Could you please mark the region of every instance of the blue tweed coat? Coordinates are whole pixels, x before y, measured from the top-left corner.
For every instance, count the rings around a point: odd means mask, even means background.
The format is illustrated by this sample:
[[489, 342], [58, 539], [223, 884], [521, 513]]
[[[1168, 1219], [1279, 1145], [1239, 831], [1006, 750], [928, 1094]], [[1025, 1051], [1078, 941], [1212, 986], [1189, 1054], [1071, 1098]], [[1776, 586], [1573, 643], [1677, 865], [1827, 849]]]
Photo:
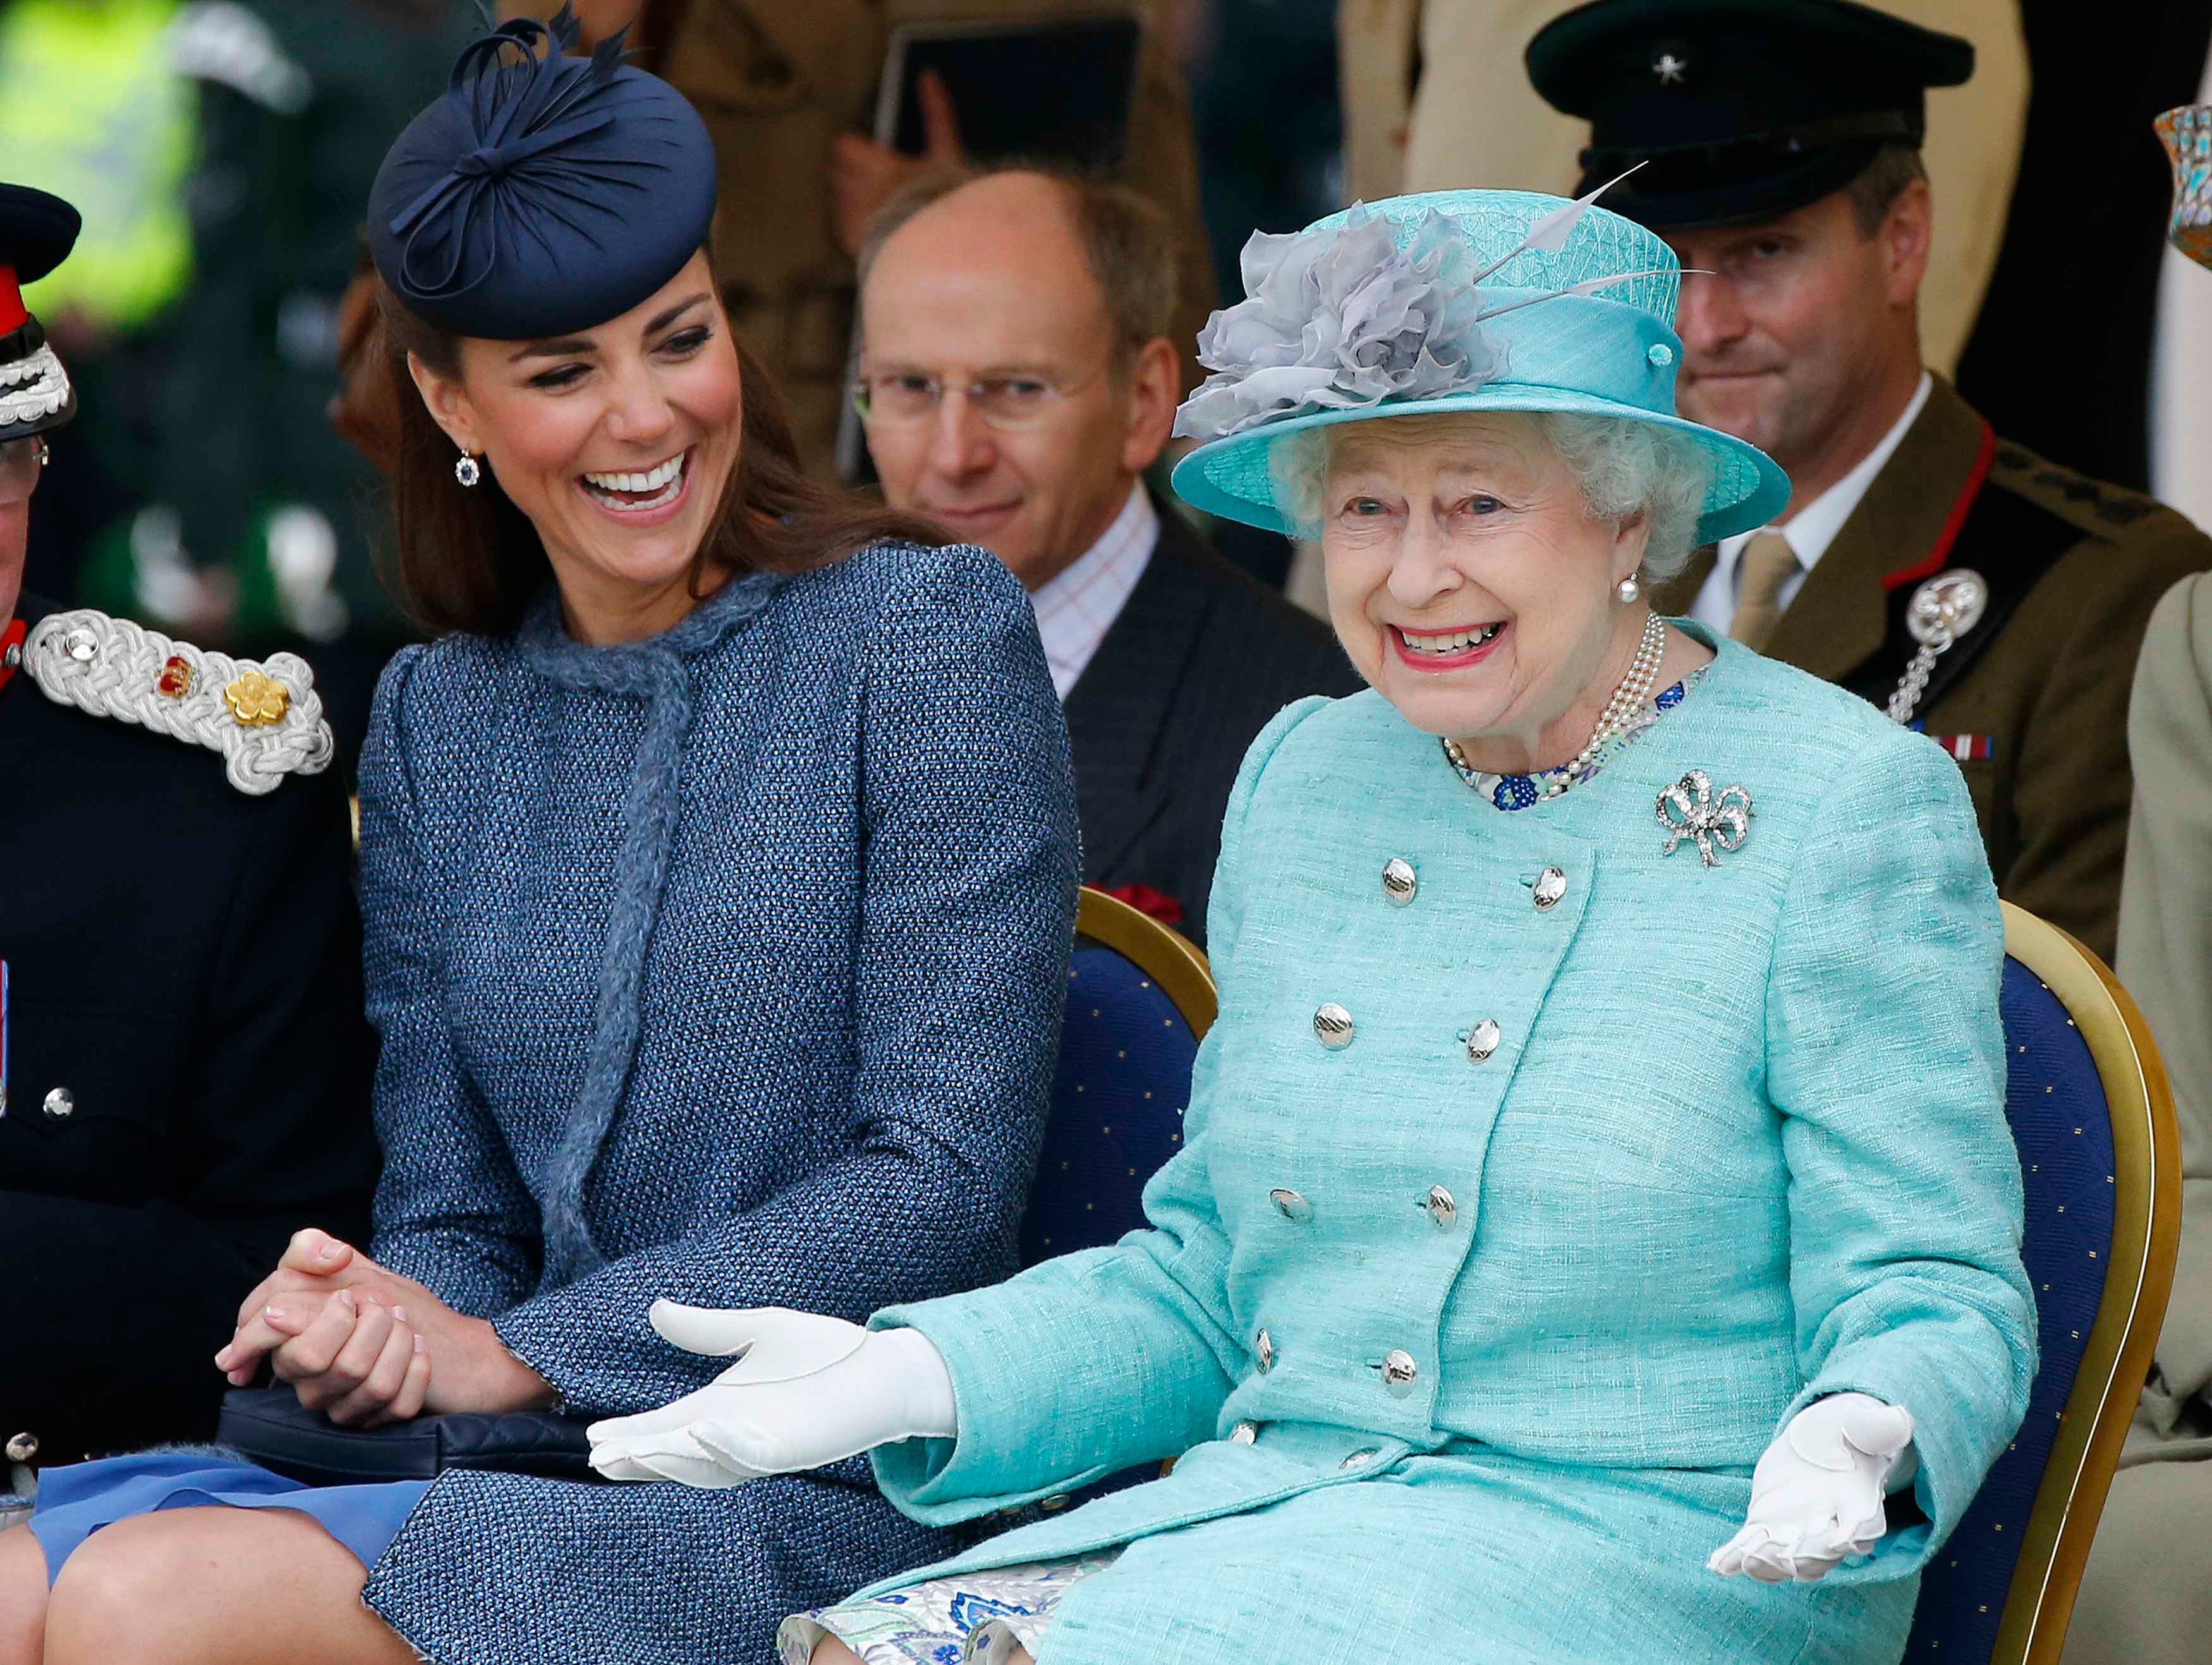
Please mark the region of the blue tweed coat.
[[[1001, 1565], [1127, 1543], [1117, 1563], [1068, 1593], [1038, 1665], [1245, 1665], [1252, 1660], [1876, 1662], [1900, 1656], [1922, 1567], [2022, 1418], [2033, 1364], [2033, 1300], [2019, 1259], [2021, 1177], [2002, 1109], [2001, 921], [1968, 797], [1953, 763], [1853, 696], [1726, 642], [1689, 696], [1583, 787], [1518, 813], [1496, 811], [1376, 694], [1290, 707], [1252, 747], [1231, 801], [1210, 924], [1222, 1010], [1200, 1052], [1182, 1151], [1146, 1192], [1150, 1231], [1041, 1266], [995, 1289], [890, 1310], [875, 1322], [919, 1326], [949, 1360], [962, 1425], [957, 1442], [909, 1442], [875, 1454], [886, 1491], [916, 1519], [946, 1523], [1182, 1451], [1173, 1474], [994, 1539], [954, 1566]], [[1754, 1461], [1785, 1419], [1815, 1396], [1861, 1389], [1907, 1407], [1918, 1421], [1917, 1522], [1820, 1586], [1771, 1588], [1708, 1572], [1705, 1558], [1741, 1524]], [[1692, 768], [1755, 799], [1748, 842], [1708, 870], [1691, 844], [1663, 856], [1656, 796]], [[1325, 1049], [1312, 1024], [1324, 1001], [1351, 1012], [1350, 1045]], [[1394, 856], [1416, 868], [1414, 899], [1393, 907], [1380, 879]], [[1531, 885], [1547, 867], [1564, 875], [1564, 896], [1541, 909]], [[1376, 1367], [1397, 1351], [1414, 1374], [1394, 1387]], [[1495, 1022], [1495, 1051], [1478, 1060], [1467, 1039]]]
[[[1078, 848], [1065, 731], [1025, 597], [1000, 562], [983, 550], [882, 544], [805, 576], [734, 579], [664, 636], [624, 647], [583, 649], [566, 638], [550, 594], [512, 640], [454, 637], [400, 654], [383, 678], [362, 763], [362, 889], [370, 1013], [384, 1041], [375, 1101], [386, 1157], [374, 1254], [497, 1331], [581, 1413], [641, 1412], [703, 1384], [719, 1367], [659, 1341], [646, 1319], [656, 1297], [723, 1307], [778, 1304], [849, 1316], [983, 1283], [1009, 1272], [1048, 1091], [1071, 938]], [[437, 1481], [369, 1575], [367, 1601], [436, 1662], [766, 1662], [779, 1616], [951, 1547], [950, 1537], [901, 1519], [858, 1463], [722, 1493], [452, 1473]]]

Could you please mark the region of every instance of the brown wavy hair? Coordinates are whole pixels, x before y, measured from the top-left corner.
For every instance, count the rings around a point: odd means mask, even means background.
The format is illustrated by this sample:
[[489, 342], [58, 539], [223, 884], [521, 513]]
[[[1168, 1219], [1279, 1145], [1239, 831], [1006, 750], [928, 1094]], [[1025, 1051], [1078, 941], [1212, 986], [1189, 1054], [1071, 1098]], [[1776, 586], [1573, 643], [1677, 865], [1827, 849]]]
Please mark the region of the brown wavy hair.
[[[455, 447], [430, 415], [406, 368], [409, 352], [442, 376], [460, 375], [460, 340], [412, 312], [379, 277], [376, 290], [400, 412], [398, 464], [388, 477], [397, 541], [385, 564], [386, 584], [407, 618], [427, 633], [509, 634], [551, 576], [550, 564], [533, 526], [486, 470], [475, 489], [460, 488], [454, 477]], [[702, 579], [709, 566], [733, 574], [760, 570], [794, 572], [834, 562], [876, 541], [902, 540], [935, 547], [954, 541], [944, 529], [920, 516], [894, 512], [816, 482], [803, 473], [788, 420], [767, 369], [732, 331], [742, 377], [742, 419], [738, 453], [713, 523], [694, 558], [690, 586], [695, 598], [704, 593]]]

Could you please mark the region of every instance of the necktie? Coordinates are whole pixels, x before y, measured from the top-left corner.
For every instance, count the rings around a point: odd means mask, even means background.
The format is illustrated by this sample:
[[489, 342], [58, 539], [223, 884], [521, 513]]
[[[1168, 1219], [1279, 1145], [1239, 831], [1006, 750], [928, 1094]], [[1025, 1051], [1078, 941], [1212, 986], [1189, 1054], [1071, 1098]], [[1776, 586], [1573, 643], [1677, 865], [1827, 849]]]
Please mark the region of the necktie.
[[1762, 652], [1783, 612], [1782, 592], [1788, 581], [1800, 574], [1802, 568], [1784, 534], [1771, 530], [1757, 532], [1739, 555], [1738, 601], [1729, 630], [1729, 637]]

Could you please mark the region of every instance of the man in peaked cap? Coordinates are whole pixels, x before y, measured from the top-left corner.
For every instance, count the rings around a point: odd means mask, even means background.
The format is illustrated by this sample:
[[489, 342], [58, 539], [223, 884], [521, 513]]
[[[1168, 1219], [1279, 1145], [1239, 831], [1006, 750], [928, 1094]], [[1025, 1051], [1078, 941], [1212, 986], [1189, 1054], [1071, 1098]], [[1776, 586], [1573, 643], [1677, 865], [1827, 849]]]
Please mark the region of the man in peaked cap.
[[[2124, 726], [2133, 665], [2152, 606], [2179, 578], [2212, 565], [2212, 540], [2165, 506], [2069, 471], [2003, 440], [1945, 380], [1923, 368], [1917, 313], [1935, 209], [1920, 159], [1925, 88], [1963, 82], [1973, 71], [1971, 45], [1846, 0], [1596, 0], [1562, 16], [1533, 39], [1527, 58], [1536, 88], [1557, 107], [1590, 119], [1593, 144], [1581, 157], [1585, 191], [1635, 167], [1604, 201], [1665, 236], [1687, 268], [1677, 325], [1686, 347], [1676, 392], [1681, 414], [1752, 441], [1784, 465], [1796, 490], [1773, 524], [1704, 550], [1654, 601], [1851, 689], [1944, 745], [1964, 771], [2001, 893], [2112, 956], [2131, 782]], [[2021, 349], [2064, 353], [2062, 323]]]
[[79, 228], [76, 210], [46, 192], [0, 185], [0, 1493], [25, 1492], [37, 1467], [158, 1442], [210, 1437], [224, 1382], [210, 1360], [234, 1330], [236, 1305], [302, 1224], [363, 1218], [376, 1164], [366, 1103], [373, 1051], [364, 1021], [345, 799], [335, 773], [298, 780], [328, 762], [327, 736], [305, 666], [283, 656], [254, 666], [84, 610], [65, 613], [21, 590], [30, 500], [46, 465], [46, 434], [76, 408], [67, 373], [19, 292], [66, 257]]

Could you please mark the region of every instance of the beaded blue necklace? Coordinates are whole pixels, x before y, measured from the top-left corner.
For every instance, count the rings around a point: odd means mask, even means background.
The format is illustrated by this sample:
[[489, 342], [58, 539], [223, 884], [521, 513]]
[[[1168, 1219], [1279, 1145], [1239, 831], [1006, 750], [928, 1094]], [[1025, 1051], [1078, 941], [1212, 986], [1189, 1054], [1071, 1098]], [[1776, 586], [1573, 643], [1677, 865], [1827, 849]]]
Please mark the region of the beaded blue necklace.
[[1579, 771], [1571, 762], [1537, 774], [1495, 774], [1468, 768], [1454, 757], [1449, 742], [1441, 742], [1447, 762], [1469, 787], [1500, 811], [1516, 811], [1559, 795], [1595, 778], [1621, 749], [1633, 742], [1657, 721], [1662, 715], [1679, 706], [1711, 665], [1707, 665], [1679, 680], [1642, 705]]

